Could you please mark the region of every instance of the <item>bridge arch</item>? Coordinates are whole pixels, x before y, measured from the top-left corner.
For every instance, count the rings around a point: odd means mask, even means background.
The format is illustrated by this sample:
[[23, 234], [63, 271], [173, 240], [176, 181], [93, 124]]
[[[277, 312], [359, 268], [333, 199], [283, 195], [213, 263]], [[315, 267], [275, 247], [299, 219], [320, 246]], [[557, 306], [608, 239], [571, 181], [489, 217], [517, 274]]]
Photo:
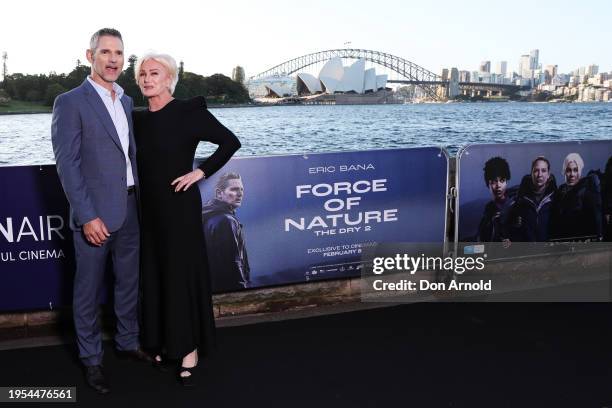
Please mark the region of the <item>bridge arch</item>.
[[292, 74], [309, 66], [337, 57], [345, 59], [362, 59], [380, 65], [397, 73], [421, 88], [432, 98], [437, 99], [436, 90], [436, 86], [427, 83], [437, 82], [441, 81], [441, 77], [430, 71], [418, 65], [403, 58], [392, 55], [384, 52], [362, 49], [332, 49], [304, 55], [284, 62], [256, 75], [249, 78], [249, 81], [261, 79], [272, 76], [277, 75], [283, 76]]

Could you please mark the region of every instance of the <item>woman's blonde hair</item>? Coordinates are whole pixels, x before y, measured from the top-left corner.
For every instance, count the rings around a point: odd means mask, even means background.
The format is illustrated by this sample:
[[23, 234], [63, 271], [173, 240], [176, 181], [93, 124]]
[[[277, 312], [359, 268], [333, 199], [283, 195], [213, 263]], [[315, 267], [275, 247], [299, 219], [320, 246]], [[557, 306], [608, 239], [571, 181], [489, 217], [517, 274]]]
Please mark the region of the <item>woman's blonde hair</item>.
[[564, 160], [563, 165], [563, 172], [565, 173], [566, 170], [570, 162], [575, 162], [577, 166], [579, 175], [582, 175], [582, 171], [584, 167], [584, 162], [580, 155], [577, 153], [569, 153]]
[[172, 80], [169, 90], [171, 94], [173, 94], [178, 80], [178, 70], [176, 62], [174, 58], [167, 54], [163, 54], [159, 53], [149, 52], [144, 55], [138, 59], [135, 68], [135, 73], [134, 71], [135, 78], [137, 85], [139, 82], [139, 77], [140, 69], [143, 63], [149, 60], [153, 60], [159, 63], [164, 66]]

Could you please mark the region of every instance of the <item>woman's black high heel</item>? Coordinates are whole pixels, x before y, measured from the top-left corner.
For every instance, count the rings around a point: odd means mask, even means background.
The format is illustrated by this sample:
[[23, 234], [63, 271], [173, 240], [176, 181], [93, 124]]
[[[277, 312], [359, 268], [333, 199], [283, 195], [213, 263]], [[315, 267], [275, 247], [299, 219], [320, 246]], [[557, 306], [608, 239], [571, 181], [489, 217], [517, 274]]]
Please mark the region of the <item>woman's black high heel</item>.
[[[197, 366], [188, 368], [186, 367], [182, 367], [182, 365], [179, 369], [178, 374], [179, 382], [185, 387], [192, 387], [196, 385], [194, 375], [195, 377], [195, 370]], [[183, 372], [187, 372], [191, 375], [185, 376], [181, 376], [182, 371]]]

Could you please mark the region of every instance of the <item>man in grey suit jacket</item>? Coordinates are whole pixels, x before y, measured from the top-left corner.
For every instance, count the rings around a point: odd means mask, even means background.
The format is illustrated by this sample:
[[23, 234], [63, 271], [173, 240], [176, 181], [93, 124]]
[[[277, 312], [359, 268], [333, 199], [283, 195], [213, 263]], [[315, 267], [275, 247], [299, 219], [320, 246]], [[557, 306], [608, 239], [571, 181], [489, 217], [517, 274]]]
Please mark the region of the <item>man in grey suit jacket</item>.
[[73, 312], [80, 358], [86, 368], [86, 381], [99, 393], [108, 393], [110, 388], [102, 370], [103, 351], [100, 326], [98, 320], [98, 309], [107, 258], [112, 257], [114, 276], [114, 307], [117, 320], [116, 346], [121, 356], [150, 362], [150, 357], [141, 351], [138, 338], [139, 332], [137, 313], [139, 262], [139, 226], [137, 213], [136, 190], [138, 183], [136, 167], [136, 153], [131, 114], [134, 103], [115, 82], [121, 73], [124, 62], [123, 43], [120, 32], [113, 29], [101, 29], [92, 36], [86, 58], [91, 64], [91, 75], [78, 87], [57, 97], [53, 108], [52, 141], [59, 176], [70, 206], [70, 227], [73, 231], [76, 260], [73, 300]]

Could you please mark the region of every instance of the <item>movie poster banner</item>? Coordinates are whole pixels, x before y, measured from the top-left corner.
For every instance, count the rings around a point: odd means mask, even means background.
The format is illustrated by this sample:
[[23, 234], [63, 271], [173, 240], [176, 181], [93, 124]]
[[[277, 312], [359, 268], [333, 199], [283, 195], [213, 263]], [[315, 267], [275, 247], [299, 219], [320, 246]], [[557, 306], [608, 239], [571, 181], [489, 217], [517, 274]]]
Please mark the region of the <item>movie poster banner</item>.
[[[359, 275], [363, 248], [382, 242], [443, 242], [445, 226], [445, 202], [447, 183], [447, 155], [438, 148], [422, 148], [341, 153], [243, 158], [234, 158], [215, 175], [199, 184], [203, 200], [202, 219], [216, 293], [247, 288]], [[68, 220], [68, 205], [54, 165], [0, 167], [0, 187], [4, 196], [0, 203], [0, 311], [50, 309], [71, 304], [74, 269], [74, 250]], [[107, 291], [100, 296], [106, 299]]]
[[71, 304], [72, 284], [74, 273], [74, 254], [71, 231], [68, 226], [68, 206], [54, 165], [38, 166], [0, 167], [0, 189], [2, 196], [0, 203], [0, 311], [35, 309], [52, 309], [56, 306]]
[[218, 293], [241, 289], [353, 276], [358, 276], [363, 265], [362, 253], [367, 247], [386, 242], [444, 242], [448, 161], [446, 153], [439, 148], [406, 149], [241, 158], [235, 158], [210, 178], [199, 183], [203, 205], [203, 223], [214, 292]]
[[[459, 244], [457, 254], [462, 255], [485, 253], [496, 258], [512, 257], [525, 254], [516, 252], [518, 242], [541, 243], [533, 246], [539, 254], [557, 244], [562, 246], [569, 242], [595, 242], [610, 241], [611, 188], [612, 140], [546, 143], [495, 144], [475, 145], [464, 148], [458, 153], [457, 166], [458, 211], [456, 221], [456, 240]], [[488, 246], [496, 249], [492, 252], [486, 250]]]

